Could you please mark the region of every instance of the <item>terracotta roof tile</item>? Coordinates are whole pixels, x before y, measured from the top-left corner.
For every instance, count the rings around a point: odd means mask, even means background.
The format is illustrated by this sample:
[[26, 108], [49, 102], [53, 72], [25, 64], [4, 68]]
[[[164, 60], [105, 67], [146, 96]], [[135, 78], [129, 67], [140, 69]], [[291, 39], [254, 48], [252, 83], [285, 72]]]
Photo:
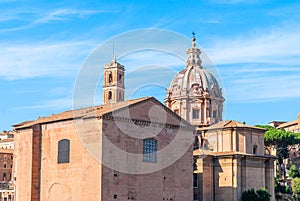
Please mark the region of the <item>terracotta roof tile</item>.
[[71, 119], [85, 117], [98, 116], [102, 116], [102, 115], [134, 104], [149, 99], [153, 98], [151, 97], [143, 97], [145, 98], [140, 98], [121, 102], [96, 106], [86, 108], [71, 110], [56, 114], [53, 114], [49, 116], [45, 117], [40, 117], [35, 121], [28, 121], [13, 125], [16, 129], [31, 127], [33, 125], [39, 123], [43, 123], [57, 121]]
[[8, 139], [4, 139], [0, 140], [0, 143], [9, 142], [13, 142], [15, 140], [12, 138], [6, 138]]
[[212, 125], [211, 126], [202, 128], [202, 130], [209, 130], [216, 129], [231, 128], [235, 127], [242, 128], [251, 128], [261, 130], [265, 130], [265, 129], [252, 126], [245, 124], [242, 123], [234, 120], [224, 120], [226, 121], [222, 121]]
[[1, 148], [0, 149], [0, 153], [6, 153], [13, 154], [14, 150], [13, 149]]
[[294, 121], [287, 122], [282, 124], [277, 127], [278, 128], [282, 128], [289, 127], [289, 126], [298, 124], [298, 120], [292, 120]]
[[218, 152], [214, 152], [207, 150], [202, 150], [198, 149], [193, 151], [193, 155], [195, 156], [200, 155], [198, 156], [202, 155], [219, 156], [223, 156], [236, 155], [253, 156], [262, 157], [273, 158], [277, 158], [276, 156], [268, 155], [256, 155], [242, 152], [234, 151]]

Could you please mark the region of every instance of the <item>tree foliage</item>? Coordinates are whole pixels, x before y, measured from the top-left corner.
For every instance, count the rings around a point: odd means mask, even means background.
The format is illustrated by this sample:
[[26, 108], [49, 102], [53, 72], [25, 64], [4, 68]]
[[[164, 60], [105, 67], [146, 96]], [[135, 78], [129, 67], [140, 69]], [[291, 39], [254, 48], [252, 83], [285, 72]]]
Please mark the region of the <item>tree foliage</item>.
[[299, 177], [295, 177], [297, 178], [292, 179], [292, 189], [293, 193], [298, 194], [300, 193], [300, 178]]
[[256, 125], [256, 127], [258, 127], [263, 128], [267, 130], [264, 135], [265, 145], [269, 146], [270, 145], [276, 145], [279, 147], [286, 147], [289, 145], [299, 144], [300, 142], [300, 133], [287, 132], [284, 130], [279, 130], [271, 126], [267, 125]]
[[256, 191], [253, 189], [245, 191], [242, 194], [242, 201], [270, 201], [270, 198], [271, 196], [267, 189], [263, 188], [261, 188]]
[[280, 159], [287, 158], [288, 156], [288, 147], [289, 145], [300, 144], [300, 133], [287, 132], [284, 130], [279, 130], [271, 126], [267, 125], [256, 125], [256, 127], [263, 128], [267, 130], [264, 135], [264, 142], [266, 146], [274, 145], [277, 146], [277, 150], [278, 156]]
[[289, 170], [289, 176], [290, 178], [294, 178], [299, 177], [299, 173], [298, 169], [294, 163], [293, 166], [292, 164]]

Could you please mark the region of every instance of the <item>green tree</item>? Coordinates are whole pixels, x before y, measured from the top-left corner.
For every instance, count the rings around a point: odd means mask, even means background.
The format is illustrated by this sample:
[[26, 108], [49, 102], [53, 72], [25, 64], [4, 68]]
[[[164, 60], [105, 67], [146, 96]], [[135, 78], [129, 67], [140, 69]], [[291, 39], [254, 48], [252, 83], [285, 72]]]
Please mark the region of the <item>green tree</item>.
[[263, 188], [261, 188], [256, 191], [253, 189], [245, 191], [242, 194], [242, 201], [270, 201], [270, 198], [271, 196], [267, 189]]
[[299, 172], [297, 167], [295, 166], [297, 165], [292, 164], [294, 165], [291, 165], [289, 172], [289, 177], [292, 178], [299, 177]]
[[288, 151], [288, 146], [290, 145], [299, 144], [300, 142], [300, 133], [287, 132], [284, 130], [279, 130], [271, 126], [267, 125], [256, 125], [256, 127], [267, 129], [264, 135], [264, 142], [266, 146], [274, 145], [277, 146], [277, 155], [279, 158], [279, 163], [281, 164], [283, 159], [288, 157], [289, 149]]

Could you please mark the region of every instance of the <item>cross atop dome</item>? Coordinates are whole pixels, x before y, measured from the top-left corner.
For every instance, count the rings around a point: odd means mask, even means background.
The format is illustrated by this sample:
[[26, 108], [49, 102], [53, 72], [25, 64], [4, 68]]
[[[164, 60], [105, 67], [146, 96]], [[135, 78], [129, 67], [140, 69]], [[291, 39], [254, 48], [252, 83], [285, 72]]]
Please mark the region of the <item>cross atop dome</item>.
[[195, 38], [195, 34], [196, 35], [194, 31], [192, 32], [193, 38]]
[[193, 37], [192, 38], [192, 47], [196, 47], [195, 41], [196, 41], [195, 35], [196, 35], [194, 31], [192, 33]]

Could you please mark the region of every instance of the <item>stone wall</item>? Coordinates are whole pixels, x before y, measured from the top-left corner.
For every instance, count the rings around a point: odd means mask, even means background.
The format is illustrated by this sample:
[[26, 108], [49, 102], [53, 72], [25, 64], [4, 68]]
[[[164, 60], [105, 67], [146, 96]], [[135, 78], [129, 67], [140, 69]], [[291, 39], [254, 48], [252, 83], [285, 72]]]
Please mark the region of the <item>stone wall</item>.
[[30, 201], [32, 196], [31, 193], [32, 188], [31, 183], [32, 179], [31, 175], [32, 171], [32, 155], [33, 151], [32, 148], [33, 130], [31, 129], [23, 129], [25, 130], [18, 131], [15, 136], [14, 139], [15, 146], [14, 153], [14, 166], [14, 172], [17, 172], [16, 177], [16, 184], [15, 188], [16, 196], [15, 196], [17, 201]]
[[[17, 159], [15, 171], [17, 176], [16, 181], [16, 201], [36, 201], [40, 200], [51, 201], [57, 200], [68, 201], [76, 201], [89, 200], [93, 201], [128, 200], [132, 199], [148, 201], [157, 200], [192, 200], [193, 193], [192, 182], [193, 173], [192, 148], [193, 135], [190, 127], [179, 133], [180, 118], [176, 117], [172, 112], [164, 110], [162, 105], [149, 101], [136, 107], [132, 107], [129, 112], [134, 121], [122, 118], [118, 115], [117, 119], [111, 118], [85, 118], [74, 120], [62, 120], [54, 122], [45, 122], [41, 124], [36, 124], [30, 129], [19, 129], [15, 138], [16, 145], [15, 154]], [[150, 137], [156, 139], [158, 144], [157, 163], [143, 163], [143, 139]], [[63, 163], [58, 163], [58, 141], [68, 139], [70, 143], [70, 153], [69, 162]], [[176, 161], [171, 159], [181, 147], [180, 145], [170, 150], [167, 149], [168, 145], [173, 143], [174, 138], [187, 148], [182, 152]], [[134, 161], [129, 158], [129, 154], [140, 154], [141, 161]], [[126, 155], [121, 155], [121, 159], [111, 153], [118, 148]], [[133, 174], [132, 169], [136, 171], [141, 168], [147, 170], [145, 174]], [[127, 167], [122, 171], [115, 169], [118, 165]], [[155, 172], [149, 171], [149, 167], [156, 168]], [[109, 166], [110, 161], [117, 165], [113, 167]], [[157, 123], [144, 124], [150, 120]], [[106, 138], [114, 146], [108, 145]], [[169, 154], [165, 155], [164, 148]], [[164, 166], [165, 161], [168, 165]]]

